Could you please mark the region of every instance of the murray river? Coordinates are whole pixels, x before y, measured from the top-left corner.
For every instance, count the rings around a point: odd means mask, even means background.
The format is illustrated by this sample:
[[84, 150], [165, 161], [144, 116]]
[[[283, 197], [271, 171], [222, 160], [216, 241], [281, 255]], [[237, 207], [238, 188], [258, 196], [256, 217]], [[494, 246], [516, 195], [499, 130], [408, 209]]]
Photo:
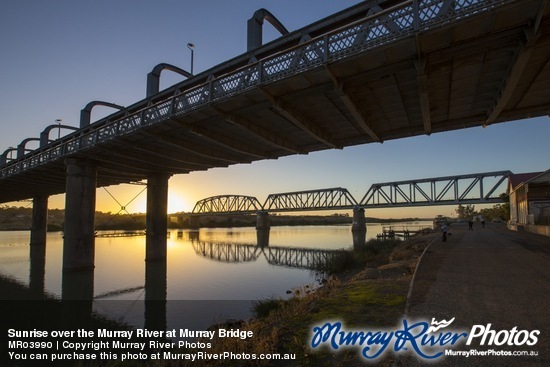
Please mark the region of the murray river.
[[[354, 248], [351, 227], [347, 225], [329, 226], [303, 226], [271, 227], [268, 240], [260, 244], [255, 228], [226, 228], [191, 230], [172, 230], [168, 233], [166, 266], [158, 270], [147, 269], [145, 260], [145, 236], [111, 237], [97, 236], [95, 250], [95, 270], [85, 285], [76, 285], [78, 290], [89, 288], [94, 312], [134, 327], [142, 327], [144, 323], [144, 302], [149, 294], [150, 299], [163, 299], [166, 303], [164, 321], [167, 327], [182, 327], [182, 317], [193, 324], [188, 327], [201, 327], [225, 319], [245, 319], [251, 316], [251, 303], [263, 299], [289, 297], [290, 291], [303, 287], [313, 288], [323, 282], [323, 262], [330, 261], [342, 251]], [[79, 299], [63, 293], [70, 292], [71, 287], [65, 287], [62, 270], [63, 238], [60, 232], [48, 233], [45, 255], [40, 255], [38, 262], [30, 251], [28, 231], [0, 232], [0, 276], [23, 288], [37, 288], [48, 299]], [[390, 224], [368, 224], [367, 229], [367, 240], [382, 232], [382, 227]], [[429, 222], [395, 223], [394, 228], [428, 226]]]

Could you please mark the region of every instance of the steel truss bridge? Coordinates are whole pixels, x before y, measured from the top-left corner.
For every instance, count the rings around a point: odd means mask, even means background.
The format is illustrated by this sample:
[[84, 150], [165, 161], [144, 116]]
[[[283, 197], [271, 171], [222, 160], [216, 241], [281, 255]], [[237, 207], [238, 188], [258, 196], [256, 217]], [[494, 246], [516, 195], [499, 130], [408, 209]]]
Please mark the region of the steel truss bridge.
[[285, 212], [350, 209], [361, 208], [383, 208], [421, 206], [500, 203], [503, 183], [512, 172], [508, 171], [492, 172], [421, 179], [373, 184], [359, 202], [344, 188], [335, 188], [274, 194], [270, 194], [262, 205], [256, 197], [235, 195], [221, 195], [203, 199], [197, 202], [192, 212], [194, 214], [251, 214], [263, 211], [268, 212]]
[[333, 264], [346, 260], [346, 251], [342, 250], [324, 250], [304, 248], [279, 247], [275, 246], [261, 247], [250, 244], [218, 243], [205, 241], [194, 241], [192, 244], [194, 250], [197, 255], [211, 259], [215, 261], [222, 262], [236, 263], [241, 262], [254, 262], [263, 255], [270, 265], [288, 267], [321, 271], [328, 268]]
[[[66, 190], [66, 159], [73, 158], [92, 161], [97, 169], [97, 187], [140, 181], [155, 175], [172, 175], [291, 155], [477, 126], [550, 114], [548, 90], [550, 76], [550, 6], [545, 0], [368, 0], [263, 45], [254, 38], [247, 52], [197, 75], [192, 75], [172, 66], [189, 79], [159, 92], [156, 87], [163, 66], [152, 71], [146, 98], [124, 108], [113, 103], [93, 102], [84, 109], [80, 127], [58, 139], [49, 140], [49, 126], [40, 137], [26, 139], [18, 147], [5, 152], [0, 163], [0, 203], [62, 193]], [[90, 124], [90, 108], [99, 103], [118, 109], [115, 113]], [[40, 139], [40, 148], [26, 149], [26, 142]], [[404, 189], [393, 194], [410, 198]]]

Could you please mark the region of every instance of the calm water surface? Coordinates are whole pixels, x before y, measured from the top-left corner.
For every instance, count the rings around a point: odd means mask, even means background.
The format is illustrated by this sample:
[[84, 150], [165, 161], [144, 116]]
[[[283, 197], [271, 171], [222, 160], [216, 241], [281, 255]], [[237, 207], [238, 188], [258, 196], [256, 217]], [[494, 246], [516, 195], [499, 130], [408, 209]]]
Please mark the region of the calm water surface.
[[[312, 260], [329, 257], [336, 250], [352, 249], [353, 244], [350, 226], [300, 226], [296, 227], [273, 227], [269, 232], [269, 246], [258, 246], [256, 229], [252, 228], [230, 228], [170, 231], [168, 241], [168, 255], [165, 284], [159, 285], [166, 288], [166, 300], [207, 301], [216, 300], [233, 301], [244, 300], [249, 301], [276, 297], [287, 298], [287, 291], [306, 284], [314, 284], [323, 276], [312, 268]], [[105, 307], [106, 303], [94, 302], [96, 311], [115, 316], [138, 327], [143, 317], [141, 304], [145, 298], [145, 236], [130, 237], [96, 237], [95, 270], [93, 276], [93, 292], [95, 300], [124, 300], [115, 307]], [[0, 275], [13, 279], [25, 286], [29, 285], [31, 265], [29, 251], [29, 232], [0, 232]], [[46, 249], [44, 277], [44, 291], [51, 297], [60, 298], [62, 294], [62, 257], [63, 239], [60, 233], [48, 233]], [[382, 224], [368, 224], [367, 239], [374, 237], [382, 231]], [[248, 306], [234, 315], [226, 314], [229, 318], [245, 318], [250, 311]], [[167, 313], [168, 324], [178, 322], [170, 315], [170, 301]], [[202, 308], [200, 314], [221, 312]], [[408, 224], [414, 226], [431, 224], [426, 222], [416, 222]], [[400, 222], [396, 227], [405, 225]]]

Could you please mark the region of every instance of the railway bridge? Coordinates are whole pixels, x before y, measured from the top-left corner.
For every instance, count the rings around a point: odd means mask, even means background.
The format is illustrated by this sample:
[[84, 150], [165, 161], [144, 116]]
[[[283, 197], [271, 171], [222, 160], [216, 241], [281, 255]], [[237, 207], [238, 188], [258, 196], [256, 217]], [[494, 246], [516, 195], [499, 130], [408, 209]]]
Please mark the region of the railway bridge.
[[368, 189], [361, 200], [356, 200], [346, 188], [333, 188], [270, 194], [262, 205], [256, 197], [241, 195], [220, 195], [202, 199], [195, 204], [191, 214], [195, 216], [208, 215], [257, 214], [257, 229], [269, 229], [268, 213], [329, 210], [354, 210], [353, 230], [365, 230], [365, 209], [409, 207], [419, 206], [481, 204], [502, 203], [501, 194], [505, 192], [505, 182], [512, 173], [511, 171], [490, 172], [408, 180], [395, 182], [375, 183]]

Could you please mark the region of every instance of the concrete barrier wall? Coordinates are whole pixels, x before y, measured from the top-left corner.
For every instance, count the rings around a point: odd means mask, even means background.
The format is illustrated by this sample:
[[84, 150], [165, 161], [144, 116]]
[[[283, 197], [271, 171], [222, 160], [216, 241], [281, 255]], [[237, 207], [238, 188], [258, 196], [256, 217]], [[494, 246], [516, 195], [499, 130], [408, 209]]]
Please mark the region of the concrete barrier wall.
[[525, 224], [508, 224], [508, 228], [511, 230], [518, 231], [526, 231], [538, 234], [544, 235], [550, 237], [550, 226], [537, 225]]

